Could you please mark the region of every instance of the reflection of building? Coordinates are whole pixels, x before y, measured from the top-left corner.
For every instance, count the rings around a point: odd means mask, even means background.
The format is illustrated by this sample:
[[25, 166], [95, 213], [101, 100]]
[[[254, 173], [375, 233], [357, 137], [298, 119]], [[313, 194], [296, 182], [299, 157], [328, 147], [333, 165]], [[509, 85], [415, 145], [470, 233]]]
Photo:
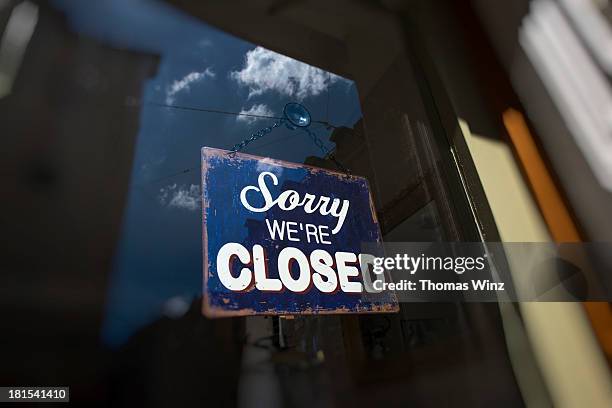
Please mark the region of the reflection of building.
[[[471, 215], [453, 190], [458, 181], [449, 174], [453, 169], [443, 143], [436, 139], [428, 119], [417, 102], [407, 100], [398, 90], [410, 93], [410, 80], [400, 73], [410, 72], [406, 61], [398, 57], [369, 90], [361, 102], [365, 117], [354, 125], [353, 129], [339, 128], [332, 133], [331, 140], [336, 144], [335, 157], [355, 174], [367, 177], [370, 183], [383, 235], [398, 241], [442, 239], [447, 240], [474, 240], [470, 226]], [[440, 379], [437, 385], [453, 393], [465, 388], [482, 395], [495, 389], [494, 394], [503, 393], [510, 399], [517, 397], [507, 359], [503, 352], [495, 356], [496, 375], [488, 377], [487, 392], [461, 375], [462, 367], [472, 366], [477, 370], [486, 369], [473, 359], [478, 352], [472, 345], [475, 337], [485, 335], [493, 348], [503, 350], [502, 336], [489, 325], [478, 334], [470, 332], [458, 317], [463, 314], [480, 315], [485, 326], [495, 320], [496, 309], [490, 305], [470, 305], [466, 307], [432, 303], [426, 304], [402, 304], [398, 315], [350, 317], [340, 319], [345, 341], [354, 352], [347, 354], [334, 353], [337, 359], [329, 370], [342, 372], [345, 363], [352, 367], [351, 375], [360, 382], [376, 384], [403, 377], [414, 359], [428, 360], [414, 369], [422, 372], [439, 373], [437, 366], [458, 371]], [[334, 164], [330, 161], [310, 156], [305, 163], [334, 169]], [[315, 324], [333, 327], [339, 322], [323, 321]], [[437, 231], [432, 235], [427, 229], [427, 223]], [[343, 386], [358, 394], [350, 383]], [[390, 398], [388, 404], [403, 400]], [[430, 219], [424, 222], [414, 217]], [[424, 389], [414, 389], [417, 394]], [[454, 349], [452, 356], [447, 353]]]
[[[29, 3], [38, 13], [33, 13], [35, 28], [10, 94], [0, 99], [0, 120], [3, 130], [0, 140], [1, 183], [4, 194], [0, 204], [0, 223], [4, 238], [2, 243], [0, 305], [2, 320], [3, 337], [1, 378], [4, 384], [72, 384], [71, 395], [86, 397], [90, 387], [102, 378], [108, 361], [105, 352], [98, 346], [110, 268], [125, 203], [140, 113], [138, 106], [143, 84], [156, 70], [157, 56], [112, 49], [90, 38], [78, 37], [69, 30], [63, 17], [45, 2]], [[0, 9], [1, 32], [10, 19], [12, 7]]]
[[[443, 223], [447, 239], [459, 239], [453, 215], [443, 192], [445, 181], [440, 174], [439, 161], [426, 133], [421, 133], [419, 138], [414, 137], [415, 132], [427, 132], [422, 124], [416, 124], [414, 131], [405, 132], [405, 143], [399, 146], [405, 149], [403, 153], [407, 159], [402, 161], [404, 177], [393, 177], [393, 182], [381, 183], [372, 162], [370, 146], [375, 145], [378, 140], [371, 140], [371, 136], [364, 132], [363, 121], [359, 120], [352, 129], [342, 127], [334, 129], [330, 139], [336, 144], [334, 154], [338, 161], [346, 167], [354, 174], [366, 177], [370, 182], [373, 195], [377, 205], [378, 218], [384, 233], [389, 232], [429, 203], [434, 203], [435, 212], [445, 216], [441, 219], [437, 216], [435, 222]], [[312, 156], [304, 163], [338, 170], [333, 162]], [[407, 120], [406, 126], [411, 126]]]

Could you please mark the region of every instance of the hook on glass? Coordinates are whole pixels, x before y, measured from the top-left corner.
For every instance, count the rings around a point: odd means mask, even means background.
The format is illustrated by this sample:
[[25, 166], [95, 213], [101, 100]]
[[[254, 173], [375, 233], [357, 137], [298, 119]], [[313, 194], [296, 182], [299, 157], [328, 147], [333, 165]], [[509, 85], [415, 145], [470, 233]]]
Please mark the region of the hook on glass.
[[311, 116], [308, 110], [302, 105], [295, 102], [291, 102], [286, 104], [283, 110], [283, 115], [286, 122], [286, 126], [291, 129], [300, 128], [304, 128], [309, 126], [311, 122]]

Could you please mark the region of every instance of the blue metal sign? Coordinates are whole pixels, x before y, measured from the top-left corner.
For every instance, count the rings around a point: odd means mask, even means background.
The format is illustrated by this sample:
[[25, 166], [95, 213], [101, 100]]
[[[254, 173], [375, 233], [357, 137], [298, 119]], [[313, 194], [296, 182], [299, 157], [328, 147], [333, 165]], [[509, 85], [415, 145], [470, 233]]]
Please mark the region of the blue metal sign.
[[381, 235], [366, 179], [318, 168], [205, 147], [202, 151], [202, 191], [204, 292], [203, 311], [209, 317], [258, 314], [297, 314], [393, 312], [399, 310], [394, 293], [374, 291], [368, 263], [373, 255], [361, 253], [363, 243], [381, 243]]

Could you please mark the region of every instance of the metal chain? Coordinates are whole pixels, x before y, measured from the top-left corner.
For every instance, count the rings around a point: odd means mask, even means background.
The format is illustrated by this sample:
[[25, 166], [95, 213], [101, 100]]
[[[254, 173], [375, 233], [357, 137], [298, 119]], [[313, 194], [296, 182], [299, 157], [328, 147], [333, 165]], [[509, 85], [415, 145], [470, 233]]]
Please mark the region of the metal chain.
[[271, 132], [274, 129], [280, 126], [284, 121], [284, 119], [282, 119], [269, 126], [261, 129], [254, 133], [248, 138], [234, 145], [230, 151], [230, 155], [234, 156], [238, 152], [245, 148], [249, 144], [254, 141], [255, 141]]
[[[245, 148], [250, 143], [257, 140], [270, 133], [274, 129], [280, 126], [284, 123], [285, 119], [281, 119], [270, 126], [261, 129], [254, 133], [248, 138], [234, 145], [228, 154], [232, 157], [238, 152]], [[322, 140], [312, 131], [308, 128], [301, 127], [300, 129], [306, 132], [311, 138], [316, 146], [323, 152], [324, 156], [328, 158], [343, 172], [350, 176], [351, 176], [350, 170], [340, 163], [335, 157], [332, 151], [326, 148]]]
[[310, 136], [316, 146], [324, 153], [324, 157], [329, 158], [341, 171], [345, 173], [349, 176], [351, 176], [351, 171], [339, 162], [336, 158], [332, 151], [326, 148], [322, 140], [312, 131], [308, 128], [300, 128], [304, 131]]

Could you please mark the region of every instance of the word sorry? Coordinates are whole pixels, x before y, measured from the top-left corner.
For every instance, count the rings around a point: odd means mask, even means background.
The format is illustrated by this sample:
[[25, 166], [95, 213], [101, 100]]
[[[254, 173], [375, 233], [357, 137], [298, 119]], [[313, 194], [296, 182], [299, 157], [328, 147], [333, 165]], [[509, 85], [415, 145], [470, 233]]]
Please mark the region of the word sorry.
[[[332, 234], [336, 234], [342, 227], [347, 215], [350, 203], [349, 200], [342, 200], [342, 206], [340, 207], [341, 200], [336, 198], [332, 200], [326, 196], [320, 196], [318, 200], [316, 196], [311, 194], [306, 193], [302, 200], [299, 193], [294, 190], [285, 190], [274, 200], [266, 183], [266, 177], [270, 177], [274, 186], [278, 185], [278, 179], [275, 174], [268, 172], [261, 172], [258, 177], [258, 187], [254, 186], [247, 186], [242, 189], [240, 195], [240, 199], [245, 208], [253, 212], [265, 212], [277, 205], [281, 209], [285, 211], [290, 211], [298, 207], [303, 207], [304, 211], [309, 214], [313, 213], [318, 210], [322, 216], [331, 215], [337, 219], [336, 225], [332, 230]], [[264, 201], [263, 207], [255, 207], [250, 204], [247, 198], [248, 191], [254, 191], [260, 193]]]

